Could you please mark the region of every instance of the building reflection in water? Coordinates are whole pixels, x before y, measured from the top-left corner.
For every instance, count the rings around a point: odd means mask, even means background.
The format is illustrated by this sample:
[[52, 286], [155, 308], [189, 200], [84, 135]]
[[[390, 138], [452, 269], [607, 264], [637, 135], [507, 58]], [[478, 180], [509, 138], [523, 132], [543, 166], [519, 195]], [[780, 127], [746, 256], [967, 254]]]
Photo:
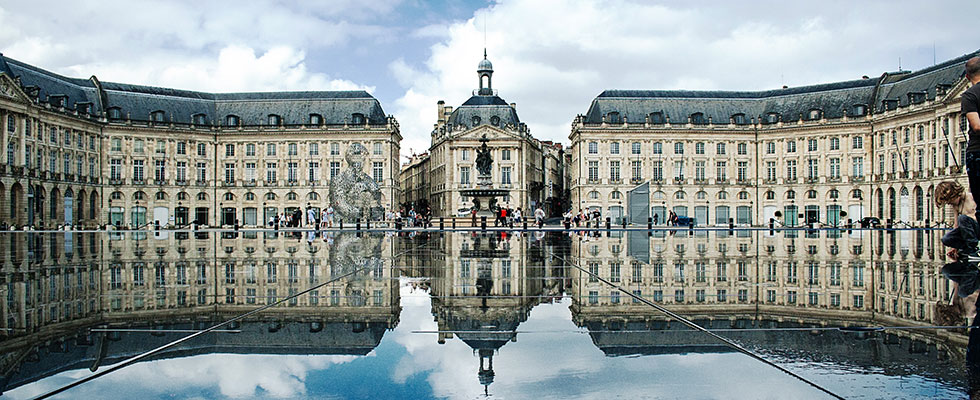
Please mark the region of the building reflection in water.
[[6, 390], [67, 370], [87, 368], [95, 370], [187, 335], [177, 331], [202, 329], [321, 284], [327, 284], [231, 326], [232, 332], [206, 335], [156, 354], [155, 359], [210, 353], [367, 355], [400, 321], [399, 275], [427, 288], [441, 343], [458, 338], [471, 348], [484, 391], [494, 381], [493, 358], [518, 336], [518, 330], [535, 306], [569, 296], [573, 324], [586, 329], [594, 344], [607, 356], [727, 352], [731, 350], [629, 297], [642, 296], [758, 351], [793, 360], [802, 355], [860, 367], [885, 367], [885, 374], [902, 374], [908, 366], [938, 379], [947, 379], [951, 365], [963, 365], [965, 331], [932, 329], [847, 332], [821, 328], [844, 326], [932, 326], [934, 303], [949, 298], [952, 287], [938, 272], [944, 260], [939, 231], [687, 232], [603, 232], [602, 236], [579, 234], [444, 233], [403, 236], [356, 234], [287, 236], [261, 232], [174, 234], [169, 235], [74, 233], [45, 234], [0, 233], [2, 312], [0, 369]]
[[339, 277], [344, 277], [228, 327], [233, 332], [206, 335], [165, 350], [151, 359], [213, 353], [270, 354], [336, 354], [365, 355], [378, 345], [385, 332], [397, 325], [400, 309], [397, 281], [391, 275], [391, 238], [380, 235], [345, 234], [311, 237], [287, 237], [270, 233], [245, 232], [220, 235], [175, 234], [160, 238], [142, 236], [112, 237], [97, 233], [35, 234], [0, 233], [2, 244], [4, 301], [2, 305], [4, 341], [0, 342], [2, 389], [13, 388], [63, 371], [85, 368], [94, 370], [155, 348], [187, 335], [187, 330], [200, 330]]

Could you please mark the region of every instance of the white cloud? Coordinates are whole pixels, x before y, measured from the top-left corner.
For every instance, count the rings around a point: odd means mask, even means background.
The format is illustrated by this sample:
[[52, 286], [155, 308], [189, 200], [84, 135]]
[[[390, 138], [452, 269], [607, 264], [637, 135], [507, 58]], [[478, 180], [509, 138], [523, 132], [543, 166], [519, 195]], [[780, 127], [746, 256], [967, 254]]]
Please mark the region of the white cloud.
[[[427, 148], [435, 113], [435, 100], [444, 99], [449, 106], [459, 106], [477, 85], [475, 70], [484, 46], [484, 24], [489, 57], [495, 67], [494, 86], [505, 100], [518, 103], [518, 113], [536, 138], [566, 142], [574, 115], [586, 112], [592, 99], [604, 89], [680, 89], [759, 90], [858, 78], [865, 73], [874, 76], [897, 67], [895, 54], [906, 54], [905, 68], [921, 68], [931, 64], [932, 41], [939, 43], [939, 62], [976, 49], [963, 41], [970, 18], [941, 10], [968, 7], [966, 2], [947, 1], [942, 7], [934, 4], [906, 4], [901, 7], [886, 7], [880, 3], [826, 2], [819, 5], [763, 1], [751, 4], [723, 2], [654, 4], [624, 0], [590, 1], [504, 0], [478, 11], [469, 20], [417, 28], [417, 37], [441, 37], [424, 65], [391, 64], [391, 73], [403, 83], [409, 70], [414, 81], [395, 104], [404, 139], [402, 150]], [[944, 20], [944, 24], [930, 24], [929, 20]]]

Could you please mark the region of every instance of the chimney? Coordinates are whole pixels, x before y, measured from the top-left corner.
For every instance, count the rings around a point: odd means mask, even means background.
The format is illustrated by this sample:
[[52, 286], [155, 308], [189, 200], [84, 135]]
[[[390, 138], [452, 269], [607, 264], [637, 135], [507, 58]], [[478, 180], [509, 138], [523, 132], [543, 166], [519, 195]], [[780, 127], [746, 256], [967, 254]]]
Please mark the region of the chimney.
[[516, 103], [510, 103], [510, 107], [516, 112]]
[[437, 103], [437, 121], [441, 123], [442, 122], [444, 121], [444, 113], [445, 101], [441, 100], [440, 99]]

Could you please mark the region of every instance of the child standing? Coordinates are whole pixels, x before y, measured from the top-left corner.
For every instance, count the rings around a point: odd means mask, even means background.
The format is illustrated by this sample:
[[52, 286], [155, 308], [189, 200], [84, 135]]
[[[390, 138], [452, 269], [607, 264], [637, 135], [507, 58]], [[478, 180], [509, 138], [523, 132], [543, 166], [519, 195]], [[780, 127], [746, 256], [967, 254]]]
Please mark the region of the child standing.
[[937, 206], [951, 205], [957, 214], [953, 229], [943, 236], [942, 243], [952, 249], [947, 253], [952, 262], [945, 264], [941, 270], [942, 274], [954, 282], [954, 291], [961, 302], [963, 310], [968, 318], [972, 319], [976, 316], [978, 292], [980, 294], [980, 270], [975, 264], [968, 261], [968, 257], [978, 255], [978, 242], [980, 242], [980, 225], [977, 221], [975, 215], [977, 206], [971, 193], [965, 191], [962, 185], [953, 181], [945, 181], [936, 186], [935, 195]]

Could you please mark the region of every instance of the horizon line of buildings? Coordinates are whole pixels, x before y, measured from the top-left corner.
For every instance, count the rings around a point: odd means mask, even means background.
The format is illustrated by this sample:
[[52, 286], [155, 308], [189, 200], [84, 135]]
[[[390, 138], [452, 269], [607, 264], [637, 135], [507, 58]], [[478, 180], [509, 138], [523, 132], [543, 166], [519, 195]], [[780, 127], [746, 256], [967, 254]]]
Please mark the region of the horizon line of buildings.
[[491, 85], [493, 67], [485, 55], [478, 65], [479, 87], [467, 101], [455, 108], [439, 101], [429, 149], [400, 164], [400, 126], [375, 98], [363, 91], [307, 92], [210, 93], [69, 78], [0, 55], [0, 150], [0, 217], [0, 225], [39, 226], [161, 225], [262, 226], [274, 215], [361, 199], [347, 190], [331, 190], [335, 178], [350, 171], [380, 192], [376, 207], [431, 209], [433, 216], [462, 216], [480, 199], [476, 155], [485, 138], [493, 159], [489, 182], [497, 195], [496, 206], [527, 209], [542, 207], [552, 217], [569, 210], [599, 210], [615, 223], [645, 223], [649, 217], [665, 222], [668, 211], [693, 217], [699, 225], [761, 225], [780, 212], [787, 226], [810, 220], [830, 225], [867, 216], [919, 225], [942, 218], [928, 204], [934, 184], [946, 179], [966, 180], [962, 162], [967, 140], [965, 117], [959, 113], [959, 95], [970, 86], [964, 75], [964, 63], [980, 50], [918, 71], [885, 72], [881, 77], [764, 91], [607, 90], [595, 97], [587, 111], [572, 120], [569, 145], [536, 139], [517, 115], [516, 104], [501, 99]]

